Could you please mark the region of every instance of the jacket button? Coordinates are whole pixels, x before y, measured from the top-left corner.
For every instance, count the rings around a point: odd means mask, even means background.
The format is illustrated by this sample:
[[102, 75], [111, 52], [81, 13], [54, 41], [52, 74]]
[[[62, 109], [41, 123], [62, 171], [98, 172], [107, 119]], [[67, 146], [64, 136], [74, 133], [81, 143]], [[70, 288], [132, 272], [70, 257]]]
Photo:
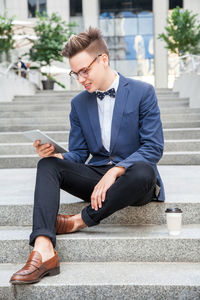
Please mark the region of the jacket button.
[[115, 158], [112, 156], [109, 157], [111, 161], [112, 160]]

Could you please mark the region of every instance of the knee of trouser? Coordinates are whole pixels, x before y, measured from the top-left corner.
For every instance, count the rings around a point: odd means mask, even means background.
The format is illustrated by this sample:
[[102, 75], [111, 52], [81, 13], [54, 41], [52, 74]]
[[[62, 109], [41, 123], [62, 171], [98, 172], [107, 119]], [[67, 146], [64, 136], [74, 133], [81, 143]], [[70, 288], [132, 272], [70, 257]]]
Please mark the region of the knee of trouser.
[[137, 184], [147, 184], [153, 186], [151, 185], [156, 185], [156, 174], [154, 168], [149, 164], [145, 162], [142, 161], [140, 162], [141, 161], [137, 162], [131, 167], [131, 170], [134, 182], [137, 182]]
[[48, 169], [48, 170], [53, 167], [56, 167], [54, 166], [58, 163], [57, 162], [58, 159], [54, 157], [48, 157], [40, 159], [37, 165], [37, 169], [39, 170]]

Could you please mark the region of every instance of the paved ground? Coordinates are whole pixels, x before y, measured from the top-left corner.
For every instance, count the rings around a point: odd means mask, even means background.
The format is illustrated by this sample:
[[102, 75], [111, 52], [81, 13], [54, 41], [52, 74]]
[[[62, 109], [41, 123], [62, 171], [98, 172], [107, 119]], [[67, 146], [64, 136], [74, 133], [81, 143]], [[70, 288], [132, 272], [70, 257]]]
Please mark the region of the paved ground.
[[[195, 203], [200, 201], [200, 166], [159, 166], [159, 170], [165, 186], [166, 194], [166, 198], [167, 202], [190, 202]], [[34, 187], [35, 181], [36, 169], [29, 168], [31, 169], [0, 169], [0, 204], [9, 204], [27, 204], [33, 201]], [[78, 199], [64, 192], [61, 192], [61, 202], [76, 202]]]

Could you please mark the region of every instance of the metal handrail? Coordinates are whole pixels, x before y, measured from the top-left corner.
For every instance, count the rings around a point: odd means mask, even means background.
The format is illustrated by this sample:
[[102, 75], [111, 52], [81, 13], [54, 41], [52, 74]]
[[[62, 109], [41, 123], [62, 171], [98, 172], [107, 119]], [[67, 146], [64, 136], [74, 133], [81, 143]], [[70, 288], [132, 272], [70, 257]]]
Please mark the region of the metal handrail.
[[200, 72], [200, 55], [188, 54], [186, 54], [186, 55], [174, 57], [175, 58], [170, 58], [169, 61], [170, 69], [174, 76], [176, 77], [182, 74], [188, 74], [192, 73], [199, 74]]

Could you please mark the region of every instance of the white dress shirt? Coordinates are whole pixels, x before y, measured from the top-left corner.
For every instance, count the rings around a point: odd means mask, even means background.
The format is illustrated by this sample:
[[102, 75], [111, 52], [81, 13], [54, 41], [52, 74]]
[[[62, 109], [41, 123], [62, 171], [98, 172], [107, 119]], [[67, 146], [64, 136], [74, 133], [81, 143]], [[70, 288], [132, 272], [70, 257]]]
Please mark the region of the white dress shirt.
[[[111, 130], [112, 120], [114, 106], [115, 102], [115, 98], [111, 97], [108, 95], [106, 95], [103, 100], [100, 100], [97, 96], [98, 111], [100, 124], [101, 132], [102, 142], [104, 146], [107, 151], [111, 151], [110, 150]], [[108, 89], [114, 88], [115, 89], [115, 93], [117, 93], [117, 91], [119, 83], [119, 76], [116, 71], [116, 78]]]

